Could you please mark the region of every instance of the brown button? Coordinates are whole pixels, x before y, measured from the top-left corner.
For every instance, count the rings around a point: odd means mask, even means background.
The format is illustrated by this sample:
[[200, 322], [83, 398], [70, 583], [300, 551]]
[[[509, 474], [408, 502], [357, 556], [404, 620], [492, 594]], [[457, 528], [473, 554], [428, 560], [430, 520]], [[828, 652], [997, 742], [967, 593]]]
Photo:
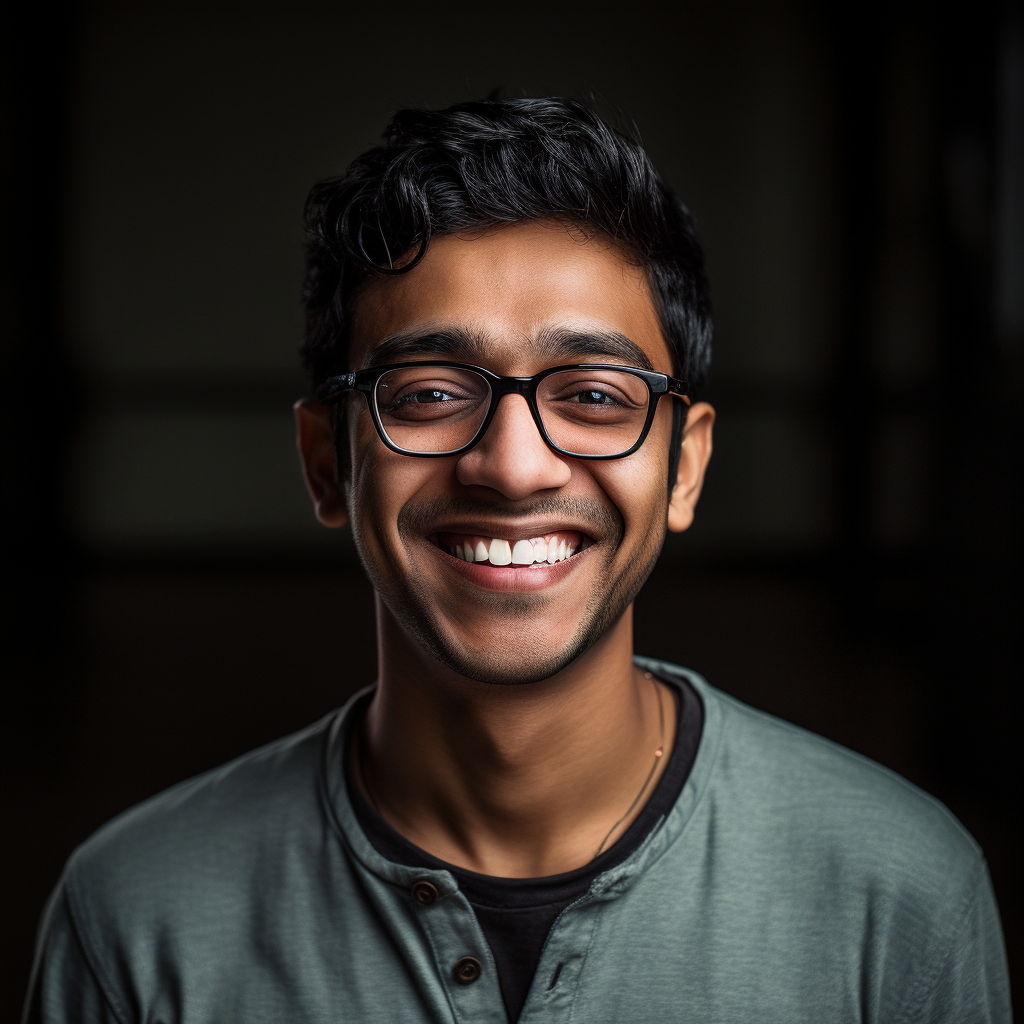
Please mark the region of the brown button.
[[476, 981], [480, 977], [482, 969], [480, 962], [474, 957], [467, 956], [458, 960], [454, 966], [452, 971], [453, 977], [456, 981], [462, 984], [469, 984]]
[[417, 880], [411, 888], [411, 894], [414, 901], [421, 906], [429, 906], [435, 903], [439, 898], [439, 893], [437, 887], [429, 881], [425, 880]]

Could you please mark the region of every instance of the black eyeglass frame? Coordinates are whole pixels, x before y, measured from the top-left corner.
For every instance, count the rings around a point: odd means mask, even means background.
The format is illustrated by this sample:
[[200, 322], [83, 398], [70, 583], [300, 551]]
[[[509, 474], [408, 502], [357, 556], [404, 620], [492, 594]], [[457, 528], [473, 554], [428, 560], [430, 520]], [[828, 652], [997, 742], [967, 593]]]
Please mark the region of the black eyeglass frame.
[[[390, 450], [410, 457], [429, 458], [458, 456], [472, 449], [486, 433], [500, 400], [508, 394], [522, 395], [526, 400], [541, 437], [552, 451], [572, 458], [600, 461], [624, 458], [638, 451], [648, 436], [660, 398], [667, 394], [691, 404], [688, 383], [663, 373], [623, 365], [603, 363], [568, 364], [548, 368], [530, 377], [513, 377], [501, 376], [474, 364], [449, 361], [431, 360], [389, 364], [331, 377], [316, 389], [316, 398], [323, 402], [331, 401], [351, 391], [363, 392], [375, 428], [381, 440]], [[388, 437], [374, 399], [374, 391], [381, 376], [389, 371], [424, 366], [467, 370], [475, 372], [486, 379], [490, 388], [490, 405], [473, 438], [461, 448], [443, 452], [421, 452], [400, 448]], [[559, 447], [546, 432], [537, 402], [537, 389], [546, 377], [559, 372], [578, 370], [613, 370], [627, 372], [643, 380], [648, 387], [649, 401], [646, 420], [638, 439], [628, 450], [618, 454], [602, 455], [576, 453]]]

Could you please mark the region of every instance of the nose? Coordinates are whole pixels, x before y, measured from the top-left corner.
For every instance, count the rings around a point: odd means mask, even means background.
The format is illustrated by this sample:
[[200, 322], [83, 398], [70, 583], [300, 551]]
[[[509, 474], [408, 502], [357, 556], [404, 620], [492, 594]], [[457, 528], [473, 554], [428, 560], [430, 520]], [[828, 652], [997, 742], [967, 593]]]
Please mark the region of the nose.
[[520, 500], [540, 491], [564, 486], [571, 478], [571, 467], [567, 458], [559, 456], [544, 442], [524, 396], [509, 393], [500, 400], [486, 432], [476, 446], [459, 459], [456, 469], [457, 480], [464, 485], [486, 487], [497, 491], [510, 500]]

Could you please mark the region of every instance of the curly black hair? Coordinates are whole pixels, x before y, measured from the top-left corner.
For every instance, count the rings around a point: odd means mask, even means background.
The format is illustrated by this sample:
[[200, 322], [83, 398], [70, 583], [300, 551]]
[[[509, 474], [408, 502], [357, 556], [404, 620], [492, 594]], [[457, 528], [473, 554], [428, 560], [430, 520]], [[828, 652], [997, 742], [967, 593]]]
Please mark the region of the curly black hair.
[[[306, 247], [304, 364], [313, 389], [332, 375], [347, 372], [349, 309], [362, 283], [372, 276], [409, 272], [424, 255], [432, 237], [473, 228], [545, 218], [563, 219], [586, 231], [600, 231], [645, 269], [666, 342], [673, 356], [675, 373], [689, 382], [691, 395], [698, 398], [707, 380], [712, 336], [711, 306], [702, 250], [687, 208], [659, 176], [638, 140], [618, 131], [582, 102], [561, 98], [504, 98], [462, 103], [442, 110], [405, 109], [395, 113], [379, 144], [354, 160], [343, 175], [316, 183], [305, 206]], [[676, 461], [684, 417], [675, 416], [672, 466]]]

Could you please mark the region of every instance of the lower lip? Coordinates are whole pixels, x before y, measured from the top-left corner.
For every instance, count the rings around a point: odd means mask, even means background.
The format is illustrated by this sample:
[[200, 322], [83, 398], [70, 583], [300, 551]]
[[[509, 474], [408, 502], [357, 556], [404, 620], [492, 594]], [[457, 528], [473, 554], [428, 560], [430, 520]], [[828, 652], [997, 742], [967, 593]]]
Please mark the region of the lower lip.
[[561, 561], [551, 565], [542, 563], [531, 566], [507, 566], [499, 567], [477, 563], [471, 563], [451, 555], [436, 545], [429, 544], [445, 564], [472, 583], [487, 590], [509, 592], [537, 592], [558, 583], [574, 571], [592, 548], [588, 547]]

